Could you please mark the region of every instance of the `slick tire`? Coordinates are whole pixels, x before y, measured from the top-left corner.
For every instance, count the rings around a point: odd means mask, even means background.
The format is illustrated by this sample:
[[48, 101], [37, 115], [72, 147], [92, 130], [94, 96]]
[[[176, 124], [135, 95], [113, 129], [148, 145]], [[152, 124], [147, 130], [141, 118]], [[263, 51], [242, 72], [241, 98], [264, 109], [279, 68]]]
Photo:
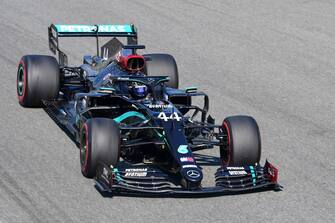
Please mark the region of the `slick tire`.
[[149, 59], [147, 59], [144, 68], [144, 73], [148, 76], [167, 76], [171, 79], [166, 84], [166, 86], [177, 89], [179, 86], [179, 81], [178, 70], [176, 62], [172, 55], [166, 54], [147, 54], [142, 56]]
[[28, 107], [42, 107], [42, 100], [52, 100], [57, 98], [59, 93], [60, 79], [59, 70], [59, 66], [57, 61], [54, 57], [50, 56], [40, 55], [27, 55], [22, 57], [20, 61], [18, 66], [17, 77], [17, 91], [18, 99], [21, 106]]
[[100, 162], [101, 163], [110, 166], [115, 166], [118, 164], [120, 155], [120, 142], [121, 144], [120, 131], [118, 125], [114, 120], [106, 118], [93, 118], [87, 120], [83, 125], [80, 132], [80, 160], [81, 170], [83, 175], [88, 178], [93, 178], [96, 174], [97, 169]]
[[227, 146], [222, 146], [220, 149], [220, 153], [223, 165], [226, 166], [241, 166], [254, 165], [260, 161], [261, 153], [261, 139], [260, 135], [259, 128], [254, 118], [247, 116], [232, 116], [226, 118], [223, 122], [222, 126], [223, 130], [227, 135]]

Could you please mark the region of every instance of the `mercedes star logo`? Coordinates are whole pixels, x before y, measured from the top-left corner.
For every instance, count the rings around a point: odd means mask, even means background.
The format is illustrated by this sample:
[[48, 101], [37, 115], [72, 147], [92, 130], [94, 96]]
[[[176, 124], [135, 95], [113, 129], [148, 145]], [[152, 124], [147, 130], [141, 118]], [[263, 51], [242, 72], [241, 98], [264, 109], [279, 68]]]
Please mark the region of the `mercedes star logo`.
[[188, 176], [192, 178], [198, 178], [200, 175], [199, 171], [195, 170], [188, 170], [187, 173]]

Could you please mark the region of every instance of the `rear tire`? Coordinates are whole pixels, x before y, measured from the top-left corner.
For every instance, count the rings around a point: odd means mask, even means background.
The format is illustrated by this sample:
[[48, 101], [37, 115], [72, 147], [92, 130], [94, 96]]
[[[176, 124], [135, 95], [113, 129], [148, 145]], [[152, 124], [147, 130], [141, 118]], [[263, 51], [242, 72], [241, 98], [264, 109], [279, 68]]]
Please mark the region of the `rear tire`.
[[99, 163], [102, 163], [109, 166], [113, 165], [114, 166], [118, 165], [120, 154], [120, 142], [121, 144], [120, 131], [118, 125], [114, 120], [106, 118], [93, 118], [88, 120], [84, 124], [81, 129], [80, 136], [80, 158], [81, 170], [83, 175], [88, 178], [93, 178], [96, 174]]
[[254, 118], [247, 116], [232, 116], [226, 118], [223, 122], [222, 126], [223, 130], [227, 133], [227, 146], [223, 146], [220, 148], [220, 152], [223, 165], [228, 166], [241, 166], [254, 165], [260, 161], [261, 153], [261, 140], [260, 135], [259, 128]]
[[19, 63], [17, 75], [17, 93], [20, 105], [27, 107], [42, 107], [42, 100], [50, 100], [55, 99], [58, 97], [60, 81], [59, 78], [59, 66], [57, 61], [54, 57], [41, 55], [27, 55], [23, 56]]
[[176, 62], [172, 55], [166, 54], [147, 54], [142, 56], [146, 57], [150, 58], [150, 59], [146, 61], [144, 68], [144, 73], [148, 76], [167, 76], [171, 79], [166, 84], [166, 86], [177, 89], [179, 85], [179, 81], [178, 70]]

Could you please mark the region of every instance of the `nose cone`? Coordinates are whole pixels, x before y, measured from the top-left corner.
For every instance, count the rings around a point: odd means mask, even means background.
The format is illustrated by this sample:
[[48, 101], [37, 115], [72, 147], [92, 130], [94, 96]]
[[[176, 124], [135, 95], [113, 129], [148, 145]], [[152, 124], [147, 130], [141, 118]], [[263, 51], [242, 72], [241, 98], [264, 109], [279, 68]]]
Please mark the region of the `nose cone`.
[[198, 168], [182, 168], [181, 173], [183, 177], [183, 181], [185, 182], [182, 182], [183, 186], [189, 189], [198, 189], [201, 184], [202, 178], [203, 180], [203, 175], [202, 171]]

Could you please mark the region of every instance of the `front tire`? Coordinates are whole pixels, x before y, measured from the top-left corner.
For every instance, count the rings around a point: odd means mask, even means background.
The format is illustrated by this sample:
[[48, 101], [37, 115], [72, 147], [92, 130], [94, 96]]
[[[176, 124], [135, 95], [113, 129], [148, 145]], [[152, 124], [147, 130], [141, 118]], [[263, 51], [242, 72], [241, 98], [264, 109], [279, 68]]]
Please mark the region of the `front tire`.
[[41, 55], [27, 55], [23, 56], [19, 63], [17, 75], [17, 93], [19, 102], [21, 106], [28, 107], [42, 107], [42, 100], [52, 100], [58, 97], [60, 81], [59, 68], [58, 62], [54, 57]]
[[241, 166], [254, 165], [259, 163], [261, 155], [261, 140], [260, 135], [259, 128], [254, 118], [247, 116], [232, 116], [226, 118], [223, 122], [222, 126], [223, 130], [227, 135], [227, 146], [222, 146], [220, 149], [220, 153], [223, 165], [226, 166]]
[[179, 78], [177, 65], [175, 60], [173, 56], [168, 54], [147, 54], [142, 56], [149, 58], [146, 61], [144, 68], [144, 73], [148, 76], [167, 76], [171, 79], [165, 85], [169, 87], [178, 89], [179, 83]]
[[120, 142], [121, 144], [120, 131], [118, 125], [114, 120], [106, 118], [93, 118], [86, 121], [83, 125], [80, 132], [80, 158], [81, 170], [83, 175], [88, 178], [92, 178], [96, 175], [96, 171], [99, 164], [100, 163], [110, 166], [115, 166], [118, 164], [120, 155]]

